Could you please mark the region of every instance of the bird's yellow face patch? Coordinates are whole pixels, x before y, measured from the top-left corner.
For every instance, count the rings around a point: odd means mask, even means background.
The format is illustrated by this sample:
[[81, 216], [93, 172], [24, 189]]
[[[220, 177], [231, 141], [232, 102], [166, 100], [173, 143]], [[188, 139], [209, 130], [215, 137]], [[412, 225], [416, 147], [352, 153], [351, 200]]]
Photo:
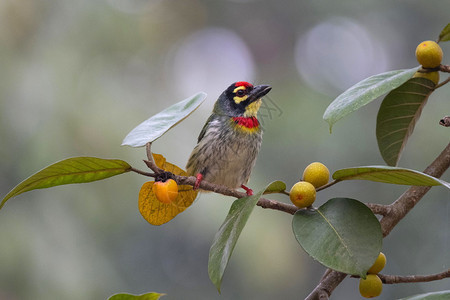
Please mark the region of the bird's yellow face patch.
[[236, 87], [233, 91], [233, 94], [237, 95], [232, 99], [234, 100], [236, 104], [238, 104], [243, 101], [244, 101], [248, 98], [247, 87], [243, 86], [238, 86], [240, 87]]
[[249, 104], [245, 109], [244, 116], [247, 117], [254, 117], [256, 116], [259, 109], [262, 103], [262, 100], [260, 99], [257, 100]]

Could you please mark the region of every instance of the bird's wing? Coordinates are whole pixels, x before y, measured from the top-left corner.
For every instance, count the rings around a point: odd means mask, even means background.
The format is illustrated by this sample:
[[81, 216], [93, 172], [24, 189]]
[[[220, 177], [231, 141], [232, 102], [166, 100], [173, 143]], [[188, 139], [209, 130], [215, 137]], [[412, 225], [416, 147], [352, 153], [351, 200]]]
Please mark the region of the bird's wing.
[[212, 114], [207, 120], [200, 133], [198, 137], [198, 139], [197, 143], [199, 143], [203, 138], [206, 132], [207, 131], [210, 124], [213, 120], [214, 118], [214, 114]]

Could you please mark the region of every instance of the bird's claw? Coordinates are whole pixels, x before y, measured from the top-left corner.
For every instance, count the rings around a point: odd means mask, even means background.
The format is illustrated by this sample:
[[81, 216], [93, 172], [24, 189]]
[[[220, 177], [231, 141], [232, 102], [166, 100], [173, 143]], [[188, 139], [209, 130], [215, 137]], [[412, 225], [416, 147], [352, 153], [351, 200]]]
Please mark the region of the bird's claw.
[[244, 185], [241, 185], [241, 186], [246, 192], [247, 196], [252, 196], [253, 194], [253, 190], [249, 188]]
[[196, 180], [194, 184], [193, 189], [196, 190], [199, 188], [200, 184], [203, 179], [203, 175], [200, 173], [199, 172], [196, 176]]

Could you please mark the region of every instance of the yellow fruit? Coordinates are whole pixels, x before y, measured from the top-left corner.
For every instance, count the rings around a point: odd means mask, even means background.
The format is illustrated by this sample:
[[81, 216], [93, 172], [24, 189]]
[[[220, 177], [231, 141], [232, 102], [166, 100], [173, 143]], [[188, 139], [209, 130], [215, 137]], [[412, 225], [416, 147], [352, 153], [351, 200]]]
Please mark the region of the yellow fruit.
[[315, 187], [317, 188], [324, 185], [328, 183], [329, 179], [330, 173], [327, 167], [323, 164], [319, 162], [314, 162], [312, 163], [306, 167], [303, 173], [303, 178], [302, 180], [310, 183]]
[[178, 194], [178, 186], [176, 182], [172, 179], [169, 179], [164, 182], [160, 181], [155, 182], [153, 185], [152, 189], [158, 200], [163, 203], [167, 204], [171, 203], [177, 198]]
[[366, 298], [371, 298], [376, 297], [380, 295], [382, 291], [382, 282], [380, 278], [377, 275], [373, 274], [368, 274], [366, 278], [367, 279], [360, 279], [359, 284], [359, 289], [361, 296], [365, 297]]
[[440, 77], [438, 70], [433, 72], [426, 72], [428, 73], [422, 72], [416, 72], [413, 76], [413, 78], [426, 78], [430, 80], [436, 84], [434, 85], [438, 84]]
[[369, 274], [376, 274], [380, 272], [384, 267], [386, 263], [386, 257], [381, 251], [375, 262], [372, 266], [368, 271]]
[[315, 188], [311, 183], [303, 181], [299, 181], [301, 182], [298, 182], [291, 188], [290, 193], [290, 199], [294, 205], [295, 205], [299, 208], [303, 208], [311, 206], [315, 200], [316, 196], [316, 192]]
[[442, 60], [443, 52], [440, 46], [436, 42], [432, 41], [424, 41], [417, 46], [416, 51], [416, 57], [419, 63], [425, 68], [434, 68], [439, 66]]

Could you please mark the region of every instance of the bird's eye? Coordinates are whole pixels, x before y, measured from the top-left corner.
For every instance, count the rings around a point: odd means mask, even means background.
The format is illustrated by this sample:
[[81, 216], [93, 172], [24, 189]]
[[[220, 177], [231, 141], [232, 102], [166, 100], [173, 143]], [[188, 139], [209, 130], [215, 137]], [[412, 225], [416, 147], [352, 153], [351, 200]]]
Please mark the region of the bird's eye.
[[237, 96], [242, 97], [246, 94], [246, 91], [244, 90], [238, 90], [236, 93]]

